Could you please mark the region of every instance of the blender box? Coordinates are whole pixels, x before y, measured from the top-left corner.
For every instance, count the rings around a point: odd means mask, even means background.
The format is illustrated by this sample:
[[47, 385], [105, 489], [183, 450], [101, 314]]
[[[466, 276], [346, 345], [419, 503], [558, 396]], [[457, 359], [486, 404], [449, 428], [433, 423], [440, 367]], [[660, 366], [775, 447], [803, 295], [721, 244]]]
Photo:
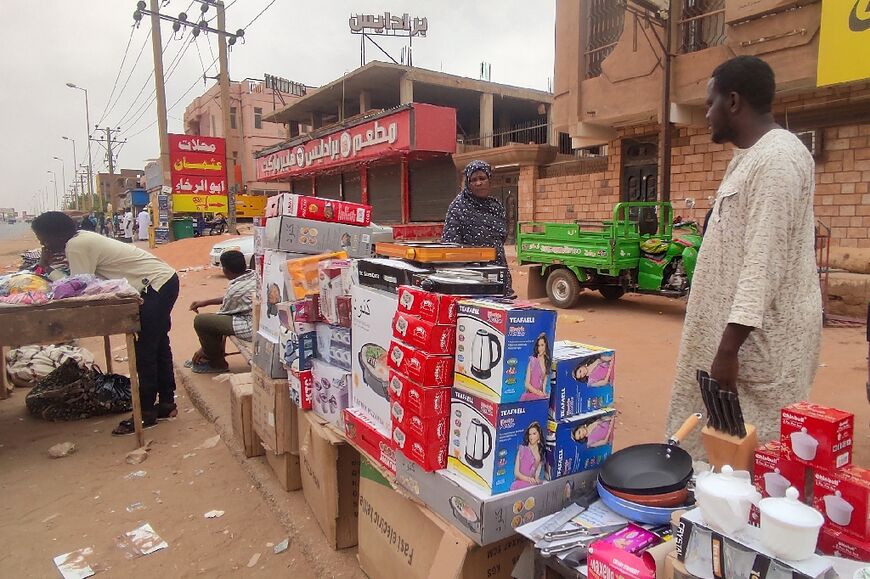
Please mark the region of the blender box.
[[323, 261], [318, 264], [319, 285], [319, 304], [321, 316], [325, 322], [334, 325], [339, 325], [338, 299], [350, 294], [351, 282], [351, 259], [331, 259]]
[[315, 324], [316, 331], [317, 353], [317, 357], [328, 363], [351, 372], [352, 366], [351, 361], [352, 357], [351, 350], [351, 330], [340, 326], [335, 326], [323, 323]]
[[371, 206], [367, 205], [290, 193], [283, 193], [268, 200], [276, 199], [267, 209], [267, 217], [271, 217], [270, 213], [277, 216], [289, 216], [314, 220], [324, 222], [331, 222], [365, 226], [371, 222]]
[[453, 375], [454, 361], [452, 356], [438, 355], [429, 354], [423, 351], [415, 349], [395, 339], [391, 341], [388, 357], [388, 363], [390, 368], [408, 377], [423, 386], [429, 387], [448, 386], [453, 385]]
[[422, 387], [394, 370], [390, 370], [389, 392], [391, 400], [400, 402], [404, 408], [423, 418], [444, 416], [450, 413], [451, 396], [452, 391], [451, 387]]
[[401, 312], [397, 312], [393, 319], [393, 337], [414, 348], [418, 348], [422, 351], [430, 354], [454, 356], [455, 349], [456, 325], [448, 325], [434, 324], [412, 315]]
[[427, 291], [415, 286], [408, 285], [399, 287], [398, 296], [398, 311], [416, 316], [423, 320], [436, 324], [455, 325], [457, 321], [459, 301], [466, 299], [460, 296], [440, 294]]
[[397, 303], [396, 295], [356, 285], [352, 287], [353, 311], [351, 342], [352, 386], [352, 406], [360, 409], [377, 424], [382, 433], [388, 436], [391, 431], [391, 420], [388, 387], [389, 376], [388, 355], [392, 334], [390, 323], [396, 311]]
[[311, 368], [311, 361], [317, 354], [317, 338], [314, 324], [295, 321], [295, 302], [283, 302], [278, 305], [278, 315], [280, 327], [279, 344], [284, 365], [289, 368], [293, 364], [297, 362], [300, 369], [307, 370]]
[[357, 447], [363, 450], [371, 459], [376, 461], [390, 473], [395, 474], [396, 470], [396, 449], [395, 445], [390, 437], [382, 433], [374, 422], [358, 409], [354, 408], [344, 409], [344, 427], [347, 438]]
[[603, 409], [595, 412], [577, 416], [557, 422], [548, 420], [546, 444], [546, 478], [555, 479], [570, 474], [599, 468], [612, 452], [613, 431], [616, 423], [614, 409]]
[[802, 463], [784, 459], [781, 453], [781, 443], [777, 441], [771, 441], [756, 449], [753, 474], [753, 478], [756, 489], [765, 497], [785, 497], [785, 492], [790, 485], [799, 491], [800, 498], [806, 502], [813, 489], [806, 489], [808, 467]]
[[312, 409], [314, 413], [329, 422], [340, 425], [342, 417], [342, 411], [348, 407], [350, 374], [344, 370], [328, 364], [316, 358], [312, 364], [313, 392]]
[[297, 360], [292, 363], [288, 370], [288, 384], [291, 401], [302, 410], [312, 410], [313, 385], [313, 375], [310, 369], [302, 370], [299, 367], [299, 361]]
[[[530, 400], [549, 400], [552, 353], [555, 332], [556, 312], [536, 308], [532, 303], [479, 300], [465, 300], [460, 302], [457, 320], [457, 342], [455, 368], [455, 385], [464, 390], [477, 393], [498, 402], [506, 403]], [[543, 365], [536, 369], [533, 364]]]
[[850, 536], [840, 531], [834, 529], [824, 525], [820, 533], [818, 543], [818, 551], [826, 555], [836, 556], [861, 562], [866, 562], [870, 561], [870, 541], [863, 541]]
[[360, 258], [371, 257], [376, 243], [392, 240], [392, 228], [371, 225], [363, 227], [337, 223], [328, 223], [286, 216], [268, 218], [266, 228], [266, 243], [269, 248], [278, 250], [311, 255], [343, 250], [352, 258]]
[[808, 402], [799, 402], [783, 408], [781, 412], [781, 433], [782, 453], [784, 458], [801, 462], [811, 466], [826, 469], [841, 468], [851, 463], [854, 425], [854, 414]]
[[514, 535], [517, 527], [555, 513], [586, 494], [595, 486], [597, 471], [592, 471], [575, 474], [556, 481], [546, 481], [539, 485], [496, 495], [491, 495], [463, 478], [447, 470], [428, 472], [406, 456], [406, 449], [396, 453], [396, 483], [479, 545], [487, 545]]
[[[548, 402], [544, 400], [512, 403], [499, 403], [482, 396], [454, 388], [452, 393], [447, 471], [456, 473], [494, 495], [529, 486], [530, 482], [515, 479], [515, 469], [519, 468], [526, 476], [533, 477], [540, 481], [544, 480], [545, 434]], [[534, 464], [533, 446], [538, 438], [537, 447], [541, 462]]]
[[422, 441], [429, 442], [447, 442], [449, 423], [449, 415], [437, 417], [422, 417], [404, 407], [401, 402], [394, 400], [391, 405], [393, 431], [398, 428], [407, 434], [412, 435]]
[[825, 516], [826, 526], [837, 531], [841, 531], [862, 541], [870, 541], [870, 490], [870, 470], [851, 465], [840, 470], [832, 471], [817, 469], [814, 474], [813, 506]]
[[558, 341], [553, 346], [550, 403], [550, 419], [557, 421], [611, 406], [614, 400], [615, 364], [615, 352], [610, 349], [568, 341]]

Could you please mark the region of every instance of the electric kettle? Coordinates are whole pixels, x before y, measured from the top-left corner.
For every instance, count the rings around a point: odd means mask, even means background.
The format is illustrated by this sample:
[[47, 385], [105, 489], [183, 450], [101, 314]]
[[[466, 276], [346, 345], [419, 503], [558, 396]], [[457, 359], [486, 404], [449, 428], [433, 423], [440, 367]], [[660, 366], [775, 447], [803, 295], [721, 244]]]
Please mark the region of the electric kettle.
[[483, 469], [483, 460], [488, 457], [492, 449], [492, 436], [488, 427], [477, 418], [473, 418], [466, 432], [465, 457], [465, 462], [470, 466], [476, 469]]
[[479, 379], [486, 379], [490, 378], [492, 374], [491, 370], [501, 361], [502, 351], [501, 345], [497, 337], [491, 333], [483, 329], [478, 329], [473, 339], [471, 353], [471, 371], [472, 375]]

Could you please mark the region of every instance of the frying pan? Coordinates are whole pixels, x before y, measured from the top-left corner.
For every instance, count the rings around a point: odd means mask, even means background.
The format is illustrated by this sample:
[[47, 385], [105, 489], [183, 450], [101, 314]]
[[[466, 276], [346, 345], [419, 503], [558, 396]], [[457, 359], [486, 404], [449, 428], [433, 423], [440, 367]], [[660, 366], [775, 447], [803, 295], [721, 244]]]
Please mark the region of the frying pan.
[[660, 507], [653, 507], [636, 504], [621, 498], [615, 496], [603, 485], [599, 475], [597, 483], [597, 488], [599, 496], [606, 506], [618, 514], [624, 517], [634, 521], [646, 524], [662, 525], [671, 523], [671, 517], [674, 512], [683, 510], [687, 507], [683, 506], [670, 508]]
[[608, 489], [614, 496], [639, 505], [654, 507], [675, 507], [685, 505], [688, 498], [688, 489], [685, 487], [682, 489], [668, 493], [657, 494], [653, 495], [638, 495], [621, 492], [612, 489]]
[[678, 446], [680, 440], [692, 431], [700, 422], [702, 417], [700, 413], [690, 415], [677, 432], [672, 435], [667, 444], [641, 444], [625, 448], [613, 454], [603, 464], [599, 475], [602, 483], [609, 489], [634, 495], [659, 495], [674, 492], [685, 488], [693, 473], [692, 465], [693, 461], [688, 452]]

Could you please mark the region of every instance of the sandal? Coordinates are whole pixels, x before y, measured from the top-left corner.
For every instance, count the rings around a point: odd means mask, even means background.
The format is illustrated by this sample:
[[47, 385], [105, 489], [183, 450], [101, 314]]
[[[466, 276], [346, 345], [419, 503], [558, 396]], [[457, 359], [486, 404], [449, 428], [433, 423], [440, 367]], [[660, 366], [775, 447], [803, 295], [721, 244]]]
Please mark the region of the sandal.
[[[121, 421], [116, 428], [112, 431], [112, 435], [117, 436], [122, 436], [131, 435], [135, 433], [134, 423], [132, 418]], [[143, 429], [147, 429], [152, 428], [157, 425], [157, 419], [154, 418], [149, 420], [143, 420]]]
[[207, 363], [202, 364], [194, 364], [190, 367], [193, 373], [202, 374], [216, 374], [228, 372], [229, 366], [222, 368], [216, 368]]
[[185, 361], [183, 365], [186, 368], [192, 368], [193, 364], [192, 360], [190, 359], [189, 359]]
[[178, 413], [177, 405], [174, 403], [158, 403], [156, 407], [157, 409], [157, 420], [168, 420], [177, 417]]

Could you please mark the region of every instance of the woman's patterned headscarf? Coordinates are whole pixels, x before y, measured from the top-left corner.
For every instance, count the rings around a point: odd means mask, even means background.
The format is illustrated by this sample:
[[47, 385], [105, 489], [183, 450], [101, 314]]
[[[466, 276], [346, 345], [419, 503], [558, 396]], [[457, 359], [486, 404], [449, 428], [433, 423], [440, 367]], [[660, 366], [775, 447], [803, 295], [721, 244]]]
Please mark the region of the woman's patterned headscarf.
[[476, 172], [483, 171], [490, 179], [492, 175], [492, 169], [491, 165], [484, 161], [480, 160], [473, 160], [464, 168], [464, 191], [470, 192], [469, 183], [470, 177]]

